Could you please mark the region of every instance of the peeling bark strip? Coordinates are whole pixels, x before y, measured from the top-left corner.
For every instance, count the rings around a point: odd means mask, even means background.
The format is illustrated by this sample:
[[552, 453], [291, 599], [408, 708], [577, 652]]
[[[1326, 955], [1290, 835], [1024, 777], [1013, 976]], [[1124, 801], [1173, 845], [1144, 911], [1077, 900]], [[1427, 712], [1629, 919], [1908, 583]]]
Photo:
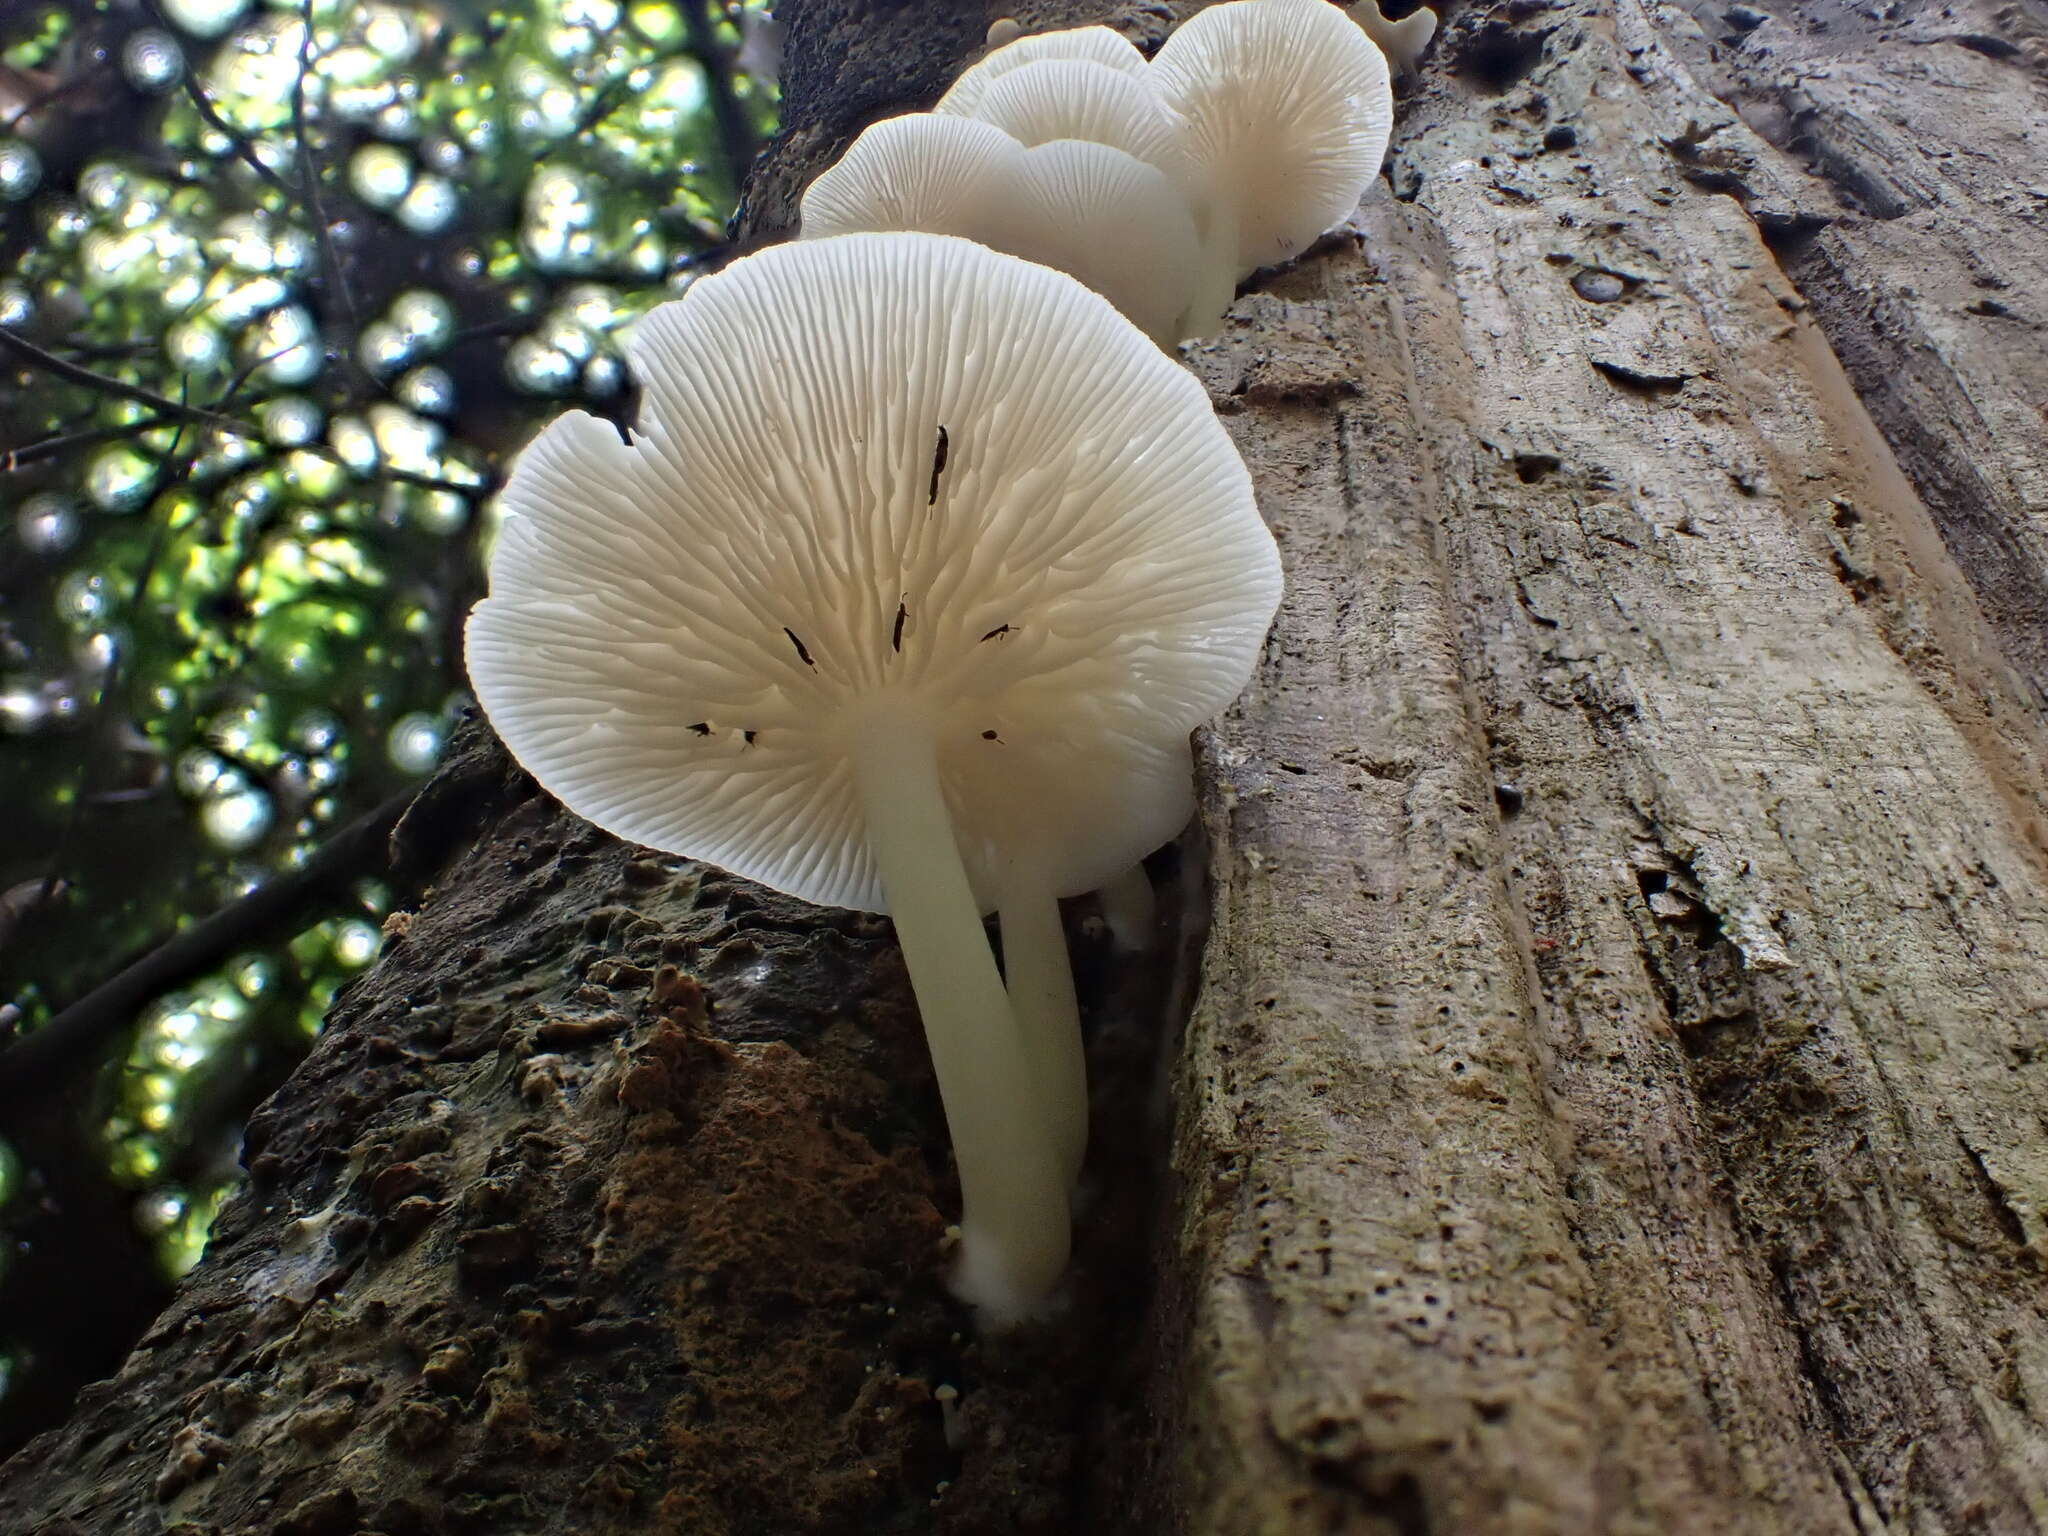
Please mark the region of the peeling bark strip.
[[[1136, 967], [1077, 932], [1098, 1098], [1073, 1310], [1056, 1328], [983, 1342], [940, 1288], [945, 1133], [888, 929], [616, 845], [542, 800], [477, 730], [398, 833], [463, 846], [387, 955], [341, 1000], [310, 1062], [250, 1124], [251, 1181], [176, 1303], [112, 1383], [0, 1472], [0, 1528], [54, 1536], [544, 1532], [1599, 1536], [2048, 1530], [2048, 758], [2024, 683], [2039, 442], [2011, 429], [2039, 376], [1987, 311], [1950, 315], [1944, 229], [2018, 273], [2048, 271], [2039, 134], [1994, 104], [2040, 89], [2031, 11], [1902, 9], [1898, 49], [1823, 0], [1683, 13], [1662, 0], [1521, 0], [1452, 14], [1361, 226], [1239, 302], [1227, 333], [1193, 356], [1247, 455], [1291, 585], [1259, 679], [1203, 750], [1214, 921], [1172, 1081], [1177, 1204], [1162, 1224], [1147, 1197], [1153, 1055], [1197, 968]], [[783, 228], [805, 178], [873, 116], [928, 104], [981, 39], [982, 11], [875, 0], [788, 0], [787, 128], [749, 191], [748, 235]], [[1156, 42], [1164, 6], [1018, 5], [1028, 29], [1111, 17]], [[1953, 160], [1906, 154], [1897, 112], [1947, 122]], [[1813, 109], [1763, 96], [1795, 54]], [[1964, 159], [1973, 123], [1995, 159]]]
[[2048, 10], [2021, 0], [1976, 0], [1861, 10], [1812, 0], [1744, 7], [1745, 28], [1735, 31], [1710, 8], [1653, 7], [1657, 29], [1706, 87], [1743, 118], [1732, 133], [1703, 128], [1701, 160], [1725, 167], [1743, 187], [1759, 154], [1749, 127], [1820, 179], [1808, 195], [1828, 216], [1778, 242], [1786, 264], [1982, 602], [1988, 620], [2040, 703], [2048, 703], [2048, 240]]

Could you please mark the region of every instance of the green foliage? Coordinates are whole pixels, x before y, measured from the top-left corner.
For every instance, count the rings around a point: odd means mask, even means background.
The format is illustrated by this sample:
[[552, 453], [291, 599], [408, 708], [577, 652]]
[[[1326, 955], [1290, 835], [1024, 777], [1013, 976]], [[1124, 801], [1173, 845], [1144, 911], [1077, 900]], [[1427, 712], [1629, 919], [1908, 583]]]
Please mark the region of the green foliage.
[[[66, 377], [0, 350], [0, 573], [0, 892], [0, 1000], [17, 1030], [33, 1030], [124, 961], [307, 857], [335, 829], [429, 770], [465, 698], [459, 664], [460, 621], [476, 594], [504, 459], [563, 402], [623, 408], [622, 333], [719, 241], [745, 155], [772, 124], [772, 92], [731, 69], [741, 5], [697, 0], [331, 0], [251, 5], [242, 0], [85, 1], [0, 10], [0, 328], [97, 377]], [[376, 955], [387, 894], [367, 881], [348, 908], [150, 1006], [113, 1093], [100, 1142], [170, 1271], [192, 1263], [232, 1173], [233, 1127], [305, 1046], [337, 986]], [[0, 1143], [0, 1217], [34, 1180]]]

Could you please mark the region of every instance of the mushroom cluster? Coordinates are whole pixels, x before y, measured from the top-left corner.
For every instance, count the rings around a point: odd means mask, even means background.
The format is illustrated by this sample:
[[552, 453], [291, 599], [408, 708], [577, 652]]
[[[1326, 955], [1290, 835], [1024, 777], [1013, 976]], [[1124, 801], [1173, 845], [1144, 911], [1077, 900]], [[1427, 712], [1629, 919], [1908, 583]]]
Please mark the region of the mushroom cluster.
[[[515, 758], [570, 809], [623, 838], [715, 864], [812, 901], [892, 914], [922, 1015], [956, 1154], [964, 1207], [954, 1288], [999, 1321], [1035, 1306], [1062, 1273], [1087, 1126], [1086, 1072], [1058, 899], [1119, 882], [1130, 904], [1132, 866], [1181, 830], [1192, 808], [1189, 734], [1245, 684], [1280, 597], [1280, 564], [1243, 465], [1199, 385], [1103, 299], [1061, 272], [946, 234], [872, 233], [798, 242], [746, 257], [646, 315], [629, 344], [642, 410], [630, 434], [578, 411], [546, 427], [511, 468], [487, 596], [467, 624], [468, 663], [478, 698]], [[982, 925], [991, 909], [1001, 922], [1002, 973]]]
[[1198, 12], [1174, 31], [1151, 62], [1119, 33], [1100, 25], [1017, 37], [966, 70], [931, 112], [888, 118], [871, 125], [807, 191], [800, 209], [805, 237], [909, 228], [960, 235], [1068, 272], [1102, 294], [1163, 346], [1215, 329], [1244, 275], [1292, 257], [1349, 214], [1381, 167], [1393, 118], [1389, 67], [1378, 40], [1419, 51], [1435, 21], [1385, 23], [1374, 0], [1360, 0], [1355, 16], [1324, 0], [1231, 0]]

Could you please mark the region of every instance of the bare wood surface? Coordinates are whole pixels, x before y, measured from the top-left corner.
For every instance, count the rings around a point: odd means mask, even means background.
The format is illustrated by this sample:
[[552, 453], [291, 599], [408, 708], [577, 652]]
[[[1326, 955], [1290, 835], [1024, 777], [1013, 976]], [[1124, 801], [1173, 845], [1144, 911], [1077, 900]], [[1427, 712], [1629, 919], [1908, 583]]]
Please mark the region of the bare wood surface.
[[[1696, 74], [1768, 142], [1819, 180], [1832, 215], [1828, 224], [1781, 242], [1783, 260], [1978, 593], [1988, 618], [2040, 703], [2048, 702], [2048, 236], [2048, 7], [2035, 0], [1910, 1], [1867, 8], [1828, 0], [1766, 1], [1736, 14], [1702, 3], [1689, 14], [1666, 2], [1651, 11], [1659, 31]], [[1736, 135], [1716, 136], [1708, 124], [1688, 172], [1708, 183], [1730, 176], [1738, 187], [1755, 159]]]
[[1246, 300], [1200, 365], [1234, 424], [1286, 553], [1291, 590], [1259, 680], [1212, 742], [1206, 805], [1218, 910], [1180, 1072], [1182, 1214], [1168, 1263], [1191, 1287], [1184, 1356], [1168, 1378], [1185, 1432], [1176, 1518], [1194, 1531], [1607, 1532], [2035, 1531], [2048, 1525], [2048, 1061], [2048, 936], [2039, 719], [1914, 489], [1892, 461], [1758, 226], [1801, 227], [1803, 177], [1787, 165], [1743, 202], [1685, 177], [1687, 136], [1719, 113], [1634, 0], [1463, 13], [1397, 137], [1392, 186], [1345, 241]]

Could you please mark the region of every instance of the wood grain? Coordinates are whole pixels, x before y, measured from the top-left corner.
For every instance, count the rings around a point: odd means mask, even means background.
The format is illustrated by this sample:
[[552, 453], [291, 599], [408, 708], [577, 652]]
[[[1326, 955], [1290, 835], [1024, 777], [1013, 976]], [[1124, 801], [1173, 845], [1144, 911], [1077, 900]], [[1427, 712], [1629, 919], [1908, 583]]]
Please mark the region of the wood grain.
[[[1201, 366], [1248, 456], [1285, 551], [1291, 591], [1258, 681], [1211, 743], [1206, 815], [1218, 909], [1180, 1074], [1178, 1263], [1195, 1271], [1175, 1402], [1186, 1437], [1177, 1517], [1194, 1531], [2037, 1531], [2048, 1518], [2047, 941], [2039, 722], [1983, 611], [1742, 200], [1686, 179], [1670, 147], [1719, 112], [1633, 0], [1463, 13], [1397, 140], [1392, 183], [1348, 239], [1245, 299]], [[1780, 168], [1777, 214], [1796, 222], [1799, 172]]]

